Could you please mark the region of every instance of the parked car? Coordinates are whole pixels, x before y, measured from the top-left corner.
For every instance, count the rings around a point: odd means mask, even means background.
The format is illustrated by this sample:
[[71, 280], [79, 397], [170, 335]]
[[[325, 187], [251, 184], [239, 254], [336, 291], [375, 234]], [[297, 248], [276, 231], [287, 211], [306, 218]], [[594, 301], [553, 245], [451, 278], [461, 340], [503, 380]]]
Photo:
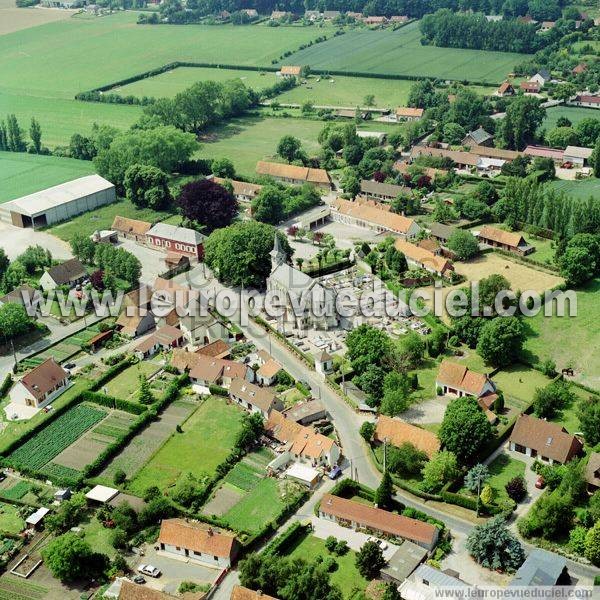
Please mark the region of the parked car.
[[148, 564], [142, 564], [137, 568], [138, 572], [155, 578], [160, 577], [161, 572], [158, 568]]
[[66, 369], [72, 369], [76, 367], [76, 364], [74, 362], [70, 362], [64, 365], [65, 370]]
[[341, 468], [338, 466], [334, 466], [331, 470], [328, 475], [328, 476], [331, 480], [335, 480], [338, 476], [339, 477], [342, 472]]
[[370, 537], [366, 540], [369, 542], [373, 542], [376, 544], [383, 550], [387, 549], [388, 546], [387, 542], [384, 541], [374, 537]]
[[546, 485], [546, 483], [542, 476], [541, 475], [536, 479], [535, 486], [536, 488], [540, 489], [544, 489]]
[[146, 583], [146, 579], [141, 575], [137, 575], [132, 578], [132, 581], [137, 584], [142, 584]]

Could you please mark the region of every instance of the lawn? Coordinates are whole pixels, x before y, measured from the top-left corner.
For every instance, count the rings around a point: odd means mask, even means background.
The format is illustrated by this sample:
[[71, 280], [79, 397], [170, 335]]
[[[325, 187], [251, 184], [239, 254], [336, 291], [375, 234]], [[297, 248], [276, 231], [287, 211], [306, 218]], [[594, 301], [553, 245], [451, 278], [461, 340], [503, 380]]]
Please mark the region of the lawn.
[[541, 313], [526, 321], [529, 330], [525, 346], [531, 360], [538, 363], [550, 357], [556, 362], [558, 369], [572, 367], [575, 371], [575, 380], [596, 389], [600, 389], [600, 354], [596, 351], [600, 332], [600, 278], [577, 290], [577, 315], [572, 317], [545, 316]]
[[17, 534], [21, 532], [25, 525], [24, 520], [19, 516], [17, 507], [10, 504], [0, 502], [0, 532], [12, 534]]
[[131, 482], [129, 488], [133, 493], [142, 495], [148, 487], [156, 485], [162, 490], [174, 485], [182, 474], [189, 473], [198, 478], [213, 475], [215, 469], [231, 452], [235, 438], [239, 430], [243, 412], [238, 407], [228, 404], [222, 399], [209, 396], [182, 426], [183, 433], [174, 432], [168, 440], [154, 455]]
[[90, 236], [95, 230], [110, 229], [115, 216], [119, 215], [124, 217], [147, 221], [154, 223], [162, 220], [171, 216], [169, 213], [156, 211], [149, 208], [138, 209], [128, 200], [124, 199], [78, 216], [66, 221], [50, 227], [48, 232], [68, 242], [76, 233], [83, 233]]
[[142, 361], [129, 367], [120, 373], [106, 385], [106, 393], [111, 396], [122, 399], [136, 400], [135, 396], [130, 398], [139, 389], [140, 383], [140, 375], [147, 379], [161, 368], [153, 362]]
[[[591, 197], [598, 198], [600, 195], [600, 179], [591, 177], [581, 180], [559, 180], [555, 181], [550, 184], [553, 188], [572, 197], [583, 200], [587, 200]], [[600, 111], [597, 111], [599, 119], [600, 117]]]
[[546, 110], [546, 117], [541, 126], [548, 131], [549, 131], [557, 126], [558, 118], [565, 117], [571, 121], [573, 125], [575, 125], [586, 118], [600, 119], [600, 111], [592, 108], [565, 106], [561, 105], [561, 106], [552, 107]]
[[350, 549], [344, 556], [339, 557], [329, 553], [325, 546], [325, 541], [312, 535], [305, 535], [288, 555], [291, 559], [301, 558], [311, 563], [319, 555], [325, 558], [332, 555], [338, 565], [338, 569], [331, 574], [331, 581], [340, 587], [344, 598], [350, 598], [355, 596], [357, 591], [364, 591], [369, 582], [362, 577], [355, 566], [356, 553]]
[[117, 552], [110, 542], [113, 529], [105, 528], [95, 515], [89, 515], [86, 522], [85, 520], [81, 525], [84, 539], [96, 552], [99, 552], [108, 556], [112, 559], [116, 556]]
[[523, 410], [527, 405], [531, 403], [536, 389], [545, 387], [551, 380], [540, 372], [524, 365], [520, 364], [515, 364], [499, 371], [492, 379], [504, 394], [507, 407], [513, 407], [519, 410]]
[[502, 500], [508, 498], [505, 488], [506, 484], [515, 477], [520, 476], [524, 476], [526, 466], [524, 462], [515, 459], [505, 454], [499, 454], [488, 466], [489, 472], [491, 476], [487, 483], [497, 492], [496, 500]]
[[316, 69], [403, 75], [483, 82], [493, 84], [503, 81], [516, 64], [524, 60], [528, 55], [510, 53], [422, 46], [420, 42], [421, 36], [418, 23], [414, 23], [395, 31], [388, 29], [381, 31], [360, 30], [352, 31], [321, 44], [314, 45], [293, 55], [284, 61], [288, 64], [306, 64]]
[[[0, 203], [4, 202], [54, 186], [96, 172], [91, 162], [59, 157], [35, 155], [23, 153], [0, 152]], [[0, 115], [4, 112], [0, 109]]]

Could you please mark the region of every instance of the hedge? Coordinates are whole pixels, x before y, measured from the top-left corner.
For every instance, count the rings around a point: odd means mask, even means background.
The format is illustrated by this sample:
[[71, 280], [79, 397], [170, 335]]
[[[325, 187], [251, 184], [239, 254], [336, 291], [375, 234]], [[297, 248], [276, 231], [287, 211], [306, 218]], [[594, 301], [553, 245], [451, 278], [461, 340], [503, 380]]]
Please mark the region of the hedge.
[[303, 524], [299, 521], [296, 521], [279, 536], [274, 539], [267, 545], [263, 551], [264, 554], [269, 555], [284, 555], [296, 540], [305, 535], [309, 530], [311, 526]]
[[133, 364], [139, 361], [133, 357], [127, 357], [122, 361], [111, 367], [105, 372], [95, 381], [89, 386], [89, 391], [96, 391], [102, 387], [106, 383], [114, 378], [114, 377]]
[[229, 394], [228, 390], [221, 386], [215, 384], [211, 384], [210, 386], [209, 384], [209, 392], [214, 395], [220, 396], [227, 397]]
[[81, 395], [83, 401], [91, 402], [105, 407], [118, 409], [132, 414], [139, 415], [147, 411], [147, 407], [146, 406], [111, 396], [91, 391], [84, 391]]
[[1, 386], [0, 387], [0, 397], [4, 397], [8, 392], [9, 391], [13, 381], [11, 373], [7, 373], [7, 374]]

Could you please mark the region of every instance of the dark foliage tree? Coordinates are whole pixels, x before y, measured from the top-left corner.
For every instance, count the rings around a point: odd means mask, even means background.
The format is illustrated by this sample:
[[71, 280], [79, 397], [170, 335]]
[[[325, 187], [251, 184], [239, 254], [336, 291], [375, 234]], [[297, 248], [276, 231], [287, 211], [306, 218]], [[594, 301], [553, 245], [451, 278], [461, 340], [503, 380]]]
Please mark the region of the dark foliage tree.
[[237, 199], [223, 186], [211, 180], [204, 179], [190, 182], [183, 186], [177, 200], [177, 204], [181, 208], [183, 216], [193, 222], [204, 226], [209, 233], [220, 228], [226, 227], [231, 224], [238, 214], [239, 206]]

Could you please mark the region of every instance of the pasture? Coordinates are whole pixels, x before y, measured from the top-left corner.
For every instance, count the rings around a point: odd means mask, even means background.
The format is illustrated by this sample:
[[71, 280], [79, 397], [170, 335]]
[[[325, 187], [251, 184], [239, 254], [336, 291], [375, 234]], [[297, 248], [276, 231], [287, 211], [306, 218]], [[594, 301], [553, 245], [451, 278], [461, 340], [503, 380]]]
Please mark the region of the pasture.
[[591, 197], [598, 198], [600, 195], [600, 179], [592, 177], [580, 180], [557, 180], [550, 183], [553, 188], [570, 196], [582, 200], [587, 200]]
[[562, 117], [569, 119], [574, 126], [584, 119], [589, 118], [600, 119], [600, 110], [590, 108], [567, 106], [560, 106], [552, 107], [546, 110], [546, 117], [541, 126], [548, 131], [557, 126], [558, 119]]
[[18, 511], [19, 511], [18, 507], [0, 501], [0, 532], [16, 535], [20, 533], [24, 528], [25, 524], [23, 519], [19, 516]]
[[206, 476], [211, 476], [216, 468], [230, 453], [240, 426], [243, 413], [238, 407], [228, 404], [222, 398], [210, 397], [203, 402], [182, 426], [183, 433], [173, 432], [171, 436], [151, 458], [130, 483], [128, 489], [136, 495], [143, 495], [148, 487], [155, 485], [164, 490], [176, 483], [180, 476], [189, 473], [200, 479]]
[[4, 152], [0, 151], [0, 203], [6, 202], [22, 196], [42, 190], [95, 172], [92, 162], [49, 156], [45, 156], [22, 153]]
[[529, 56], [522, 54], [424, 46], [420, 44], [421, 36], [418, 23], [414, 23], [395, 31], [389, 29], [381, 31], [361, 30], [352, 31], [295, 53], [285, 60], [286, 64], [305, 64], [320, 70], [375, 73], [460, 80], [466, 80], [496, 84], [504, 80], [517, 64]]
[[539, 363], [548, 358], [552, 358], [556, 362], [558, 369], [572, 367], [575, 371], [575, 381], [589, 386], [595, 389], [600, 389], [600, 356], [597, 350], [598, 321], [600, 317], [600, 279], [596, 279], [576, 291], [577, 305], [577, 316], [549, 317], [539, 314], [525, 322], [529, 329], [525, 349], [532, 361]]
[[41, 9], [36, 7], [28, 8], [16, 8], [14, 0], [0, 0], [0, 36], [9, 33], [52, 22], [70, 18], [74, 11], [61, 9]]

